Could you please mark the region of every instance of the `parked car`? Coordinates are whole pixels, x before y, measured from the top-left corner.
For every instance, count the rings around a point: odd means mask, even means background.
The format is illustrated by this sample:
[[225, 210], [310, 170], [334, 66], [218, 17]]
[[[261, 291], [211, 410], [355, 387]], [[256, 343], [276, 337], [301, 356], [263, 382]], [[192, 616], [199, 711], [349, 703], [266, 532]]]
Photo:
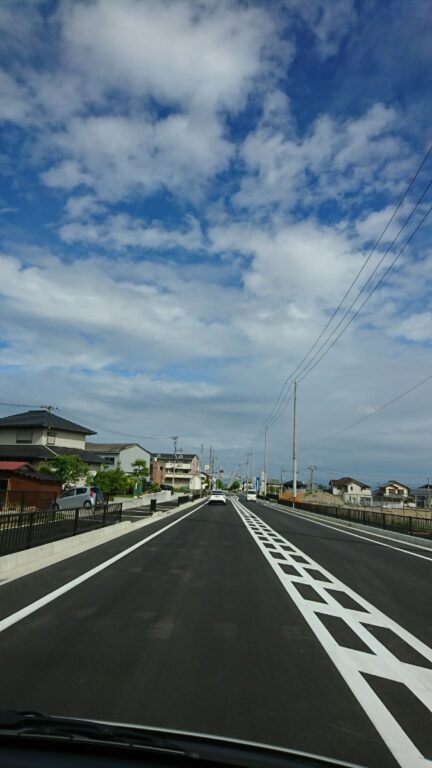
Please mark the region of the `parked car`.
[[257, 494], [255, 490], [253, 489], [248, 489], [246, 493], [246, 500], [249, 501], [256, 501], [257, 499]]
[[208, 502], [210, 504], [226, 504], [227, 502], [226, 496], [224, 492], [220, 490], [211, 490]]
[[100, 487], [95, 485], [93, 486], [81, 486], [64, 490], [56, 499], [53, 505], [53, 509], [74, 509], [83, 507], [89, 509], [104, 502], [104, 495]]

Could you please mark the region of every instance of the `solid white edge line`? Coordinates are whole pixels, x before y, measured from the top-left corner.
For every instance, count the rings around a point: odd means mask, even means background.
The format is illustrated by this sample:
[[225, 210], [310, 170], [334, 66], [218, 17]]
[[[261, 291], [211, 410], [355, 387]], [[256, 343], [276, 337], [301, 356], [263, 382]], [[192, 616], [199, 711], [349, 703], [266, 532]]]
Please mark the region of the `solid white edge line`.
[[99, 573], [136, 550], [156, 537], [160, 535], [200, 509], [208, 503], [204, 503], [190, 511], [176, 520], [124, 550], [67, 583], [0, 621], [0, 633], [40, 609]]
[[[303, 520], [327, 527], [344, 534], [349, 535], [366, 540], [377, 545], [382, 546], [428, 561], [432, 564], [432, 557], [428, 557], [390, 544], [372, 539], [367, 534], [363, 535], [346, 530], [340, 530], [336, 523], [334, 524], [330, 521], [323, 522], [307, 516], [303, 514], [304, 510], [301, 510], [288, 508], [287, 511], [292, 512]], [[266, 503], [265, 506], [276, 511], [283, 512], [283, 508], [273, 506], [273, 505]], [[418, 546], [420, 545], [412, 544], [406, 542], [407, 546]], [[318, 513], [310, 513], [314, 515]], [[373, 536], [372, 532], [370, 535]]]

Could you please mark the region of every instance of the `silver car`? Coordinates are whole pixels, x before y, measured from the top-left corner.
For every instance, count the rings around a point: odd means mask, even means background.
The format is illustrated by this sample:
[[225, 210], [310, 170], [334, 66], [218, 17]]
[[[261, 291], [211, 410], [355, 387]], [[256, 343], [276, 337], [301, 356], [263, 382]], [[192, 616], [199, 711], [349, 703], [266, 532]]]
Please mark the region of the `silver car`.
[[102, 504], [104, 501], [104, 495], [99, 486], [82, 486], [64, 490], [56, 499], [55, 503], [53, 505], [53, 509], [68, 509], [85, 508], [89, 509], [94, 507], [98, 504]]

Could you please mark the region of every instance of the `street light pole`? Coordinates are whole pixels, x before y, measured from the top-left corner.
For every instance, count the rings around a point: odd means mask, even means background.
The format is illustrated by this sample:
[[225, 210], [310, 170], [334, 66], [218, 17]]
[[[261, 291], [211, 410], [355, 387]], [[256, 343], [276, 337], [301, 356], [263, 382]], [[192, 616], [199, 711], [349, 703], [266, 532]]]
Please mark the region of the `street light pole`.
[[267, 480], [268, 458], [268, 452], [267, 439], [268, 425], [265, 425], [264, 434], [264, 487], [263, 492], [265, 496], [267, 493]]

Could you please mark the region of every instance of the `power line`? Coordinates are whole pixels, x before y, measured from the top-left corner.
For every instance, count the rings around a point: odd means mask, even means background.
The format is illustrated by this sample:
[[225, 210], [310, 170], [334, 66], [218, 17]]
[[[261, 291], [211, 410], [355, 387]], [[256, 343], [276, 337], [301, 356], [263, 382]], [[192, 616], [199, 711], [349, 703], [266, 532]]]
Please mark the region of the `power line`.
[[[269, 425], [274, 423], [279, 418], [283, 411], [278, 411], [279, 405], [289, 394], [289, 389], [285, 392], [286, 387], [291, 383], [297, 372], [303, 373], [302, 380], [313, 368], [308, 369], [311, 363], [325, 346], [343, 322], [383, 261], [386, 256], [397, 240], [421, 202], [432, 183], [432, 178], [389, 247], [365, 283], [337, 326], [323, 343], [309, 362], [302, 371], [302, 366], [310, 356], [339, 312], [348, 296], [373, 255], [410, 191], [432, 152], [432, 144], [431, 144], [382, 232], [370, 252], [366, 260], [358, 272], [353, 281], [319, 335], [303, 358], [291, 374], [284, 381], [278, 396], [267, 418], [258, 430], [258, 435], [265, 424]], [[417, 231], [419, 227], [417, 227], [412, 235], [405, 244], [404, 249]], [[375, 286], [374, 291], [381, 284], [382, 280]], [[336, 339], [334, 343], [341, 337], [342, 333]], [[316, 364], [323, 358], [324, 354], [319, 359]], [[364, 301], [359, 310], [365, 305]], [[385, 277], [389, 270], [382, 276]], [[332, 349], [333, 343], [328, 350]], [[395, 259], [391, 266], [395, 264]]]
[[360, 418], [336, 433], [313, 444], [305, 447], [308, 448], [313, 448], [321, 444], [337, 437], [346, 432], [353, 427], [361, 423], [387, 408], [427, 382], [432, 379], [432, 374], [431, 374], [405, 391], [385, 403], [364, 416]]
[[[358, 315], [368, 301], [382, 283], [415, 235], [431, 212], [432, 207], [431, 205], [410, 235], [401, 249], [396, 255], [381, 277], [374, 286], [337, 336], [333, 340], [329, 347], [325, 350], [326, 345], [347, 317], [373, 276], [379, 268], [404, 227], [411, 216], [432, 184], [432, 178], [413, 209], [404, 225], [377, 265], [360, 291], [355, 299], [348, 308], [342, 318], [306, 366], [298, 380], [301, 381], [313, 370], [332, 348]], [[323, 354], [316, 360], [317, 355], [323, 350]], [[316, 361], [312, 366], [311, 364], [315, 359]]]

